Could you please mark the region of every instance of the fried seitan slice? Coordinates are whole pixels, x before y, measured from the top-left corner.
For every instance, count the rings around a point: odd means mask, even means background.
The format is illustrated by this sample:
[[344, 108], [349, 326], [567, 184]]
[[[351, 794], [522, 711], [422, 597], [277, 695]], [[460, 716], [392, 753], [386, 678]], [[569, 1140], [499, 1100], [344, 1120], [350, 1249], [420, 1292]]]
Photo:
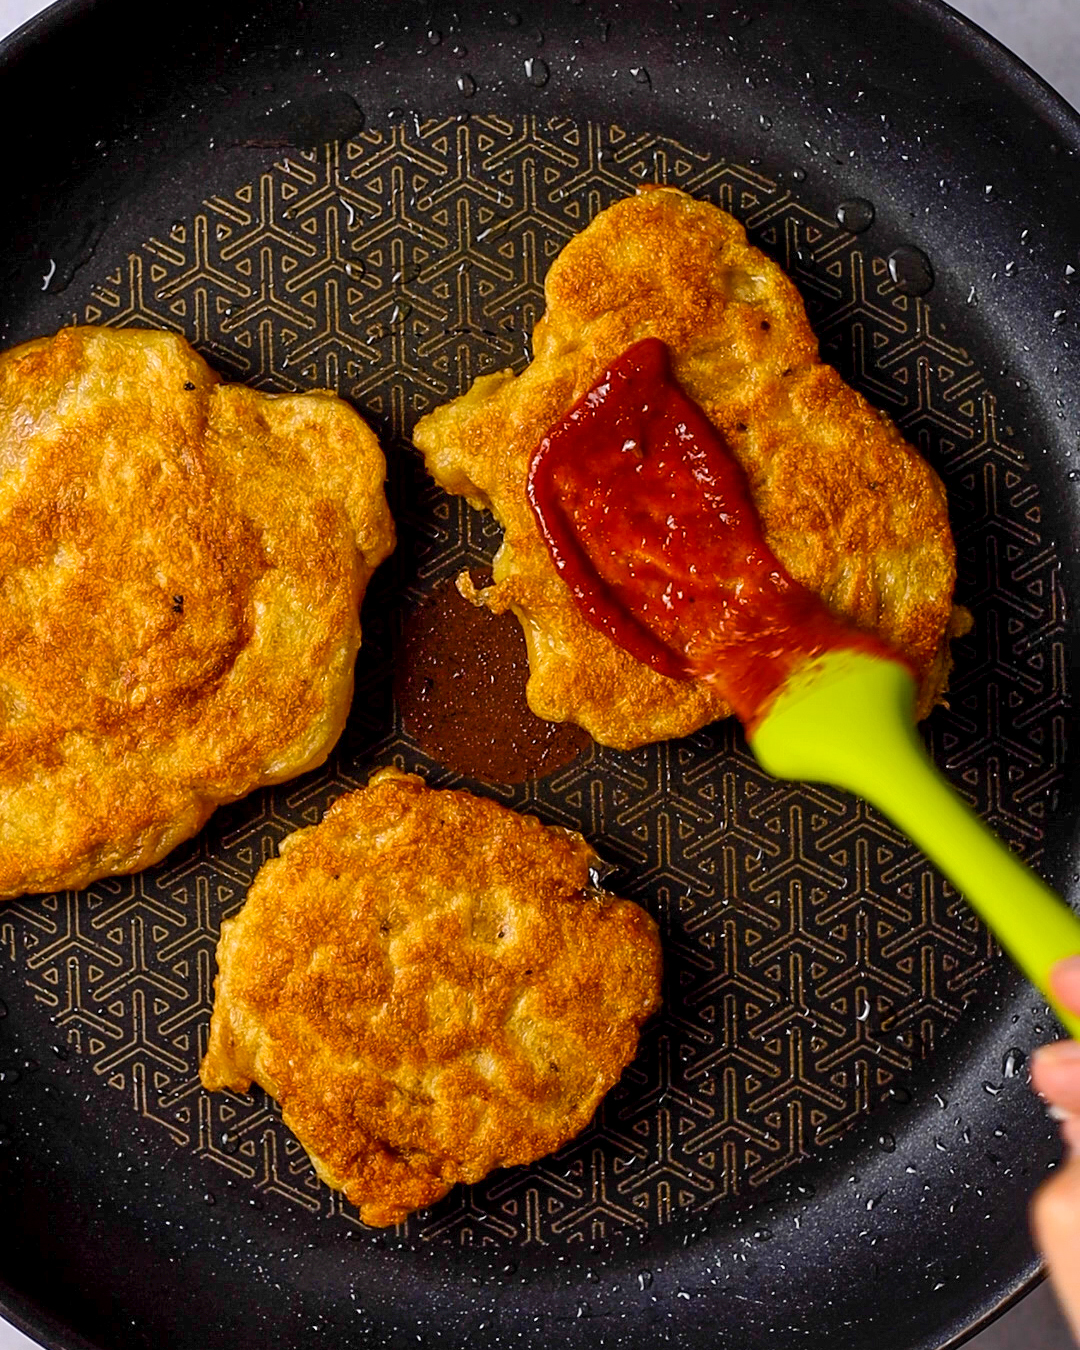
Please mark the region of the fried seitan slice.
[[712, 686], [666, 678], [630, 656], [585, 620], [552, 564], [526, 497], [526, 473], [536, 445], [625, 349], [648, 335], [669, 345], [675, 377], [721, 432], [745, 470], [771, 548], [794, 578], [819, 594], [834, 611], [883, 636], [906, 655], [920, 673], [919, 716], [925, 716], [942, 694], [950, 662], [948, 639], [966, 626], [967, 614], [952, 607], [955, 561], [943, 487], [936, 475], [885, 414], [874, 409], [821, 359], [798, 291], [777, 265], [751, 245], [733, 216], [673, 189], [647, 189], [602, 211], [554, 260], [545, 282], [546, 310], [534, 333], [532, 362], [518, 377], [508, 370], [478, 378], [468, 392], [419, 421], [413, 438], [438, 484], [493, 512], [506, 531], [493, 565], [494, 585], [476, 593], [462, 577], [462, 590], [497, 611], [512, 609], [523, 625], [529, 652], [528, 703], [540, 717], [582, 724], [598, 742], [623, 749], [686, 734], [731, 711]]
[[308, 770], [323, 761], [342, 730], [351, 700], [360, 600], [371, 572], [393, 547], [393, 526], [383, 493], [385, 461], [373, 434], [355, 412], [333, 395], [271, 396], [223, 383], [181, 337], [161, 332], [72, 327], [0, 354], [0, 897], [84, 886], [98, 877], [145, 868], [198, 830], [217, 805]]
[[240, 915], [222, 926], [209, 1046], [200, 1071], [206, 1088], [245, 1091], [253, 1079], [281, 1103], [284, 1119], [308, 1152], [322, 1180], [344, 1192], [368, 1225], [388, 1226], [445, 1195], [458, 1181], [477, 1182], [494, 1168], [532, 1161], [556, 1149], [583, 1129], [636, 1050], [640, 1025], [659, 1005], [661, 962], [656, 924], [642, 908], [593, 889], [589, 870], [596, 857], [584, 839], [465, 792], [429, 790], [420, 778], [388, 769], [375, 774], [365, 789], [337, 799], [320, 824], [291, 834], [256, 876]]

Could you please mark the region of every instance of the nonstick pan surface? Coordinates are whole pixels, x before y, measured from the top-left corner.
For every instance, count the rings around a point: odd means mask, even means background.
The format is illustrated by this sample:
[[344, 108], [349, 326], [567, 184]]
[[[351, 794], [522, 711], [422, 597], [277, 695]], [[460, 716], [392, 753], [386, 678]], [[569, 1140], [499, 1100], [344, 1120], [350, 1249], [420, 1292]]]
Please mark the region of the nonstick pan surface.
[[0, 47], [5, 209], [0, 216], [0, 339], [6, 346], [73, 321], [181, 330], [222, 374], [272, 390], [334, 386], [380, 429], [401, 544], [368, 593], [353, 716], [326, 768], [218, 812], [200, 837], [145, 874], [0, 909], [0, 1312], [50, 1346], [221, 1348], [272, 1345], [496, 1346], [526, 1340], [575, 1346], [942, 1347], [988, 1318], [1036, 1276], [1024, 1206], [1057, 1154], [1053, 1130], [1025, 1082], [1030, 1050], [1056, 1031], [1045, 1006], [1002, 960], [954, 892], [873, 812], [842, 794], [767, 780], [731, 724], [628, 755], [594, 748], [551, 776], [512, 787], [466, 784], [589, 836], [615, 869], [608, 883], [658, 916], [667, 956], [666, 1007], [592, 1127], [551, 1160], [496, 1174], [387, 1233], [373, 1233], [321, 1185], [265, 1097], [207, 1096], [196, 1082], [210, 1006], [217, 929], [280, 839], [382, 763], [399, 762], [446, 786], [464, 781], [424, 756], [400, 725], [390, 683], [404, 615], [445, 577], [489, 561], [499, 538], [490, 520], [432, 488], [407, 440], [415, 419], [486, 370], [525, 363], [549, 259], [595, 212], [643, 182], [666, 181], [729, 208], [798, 281], [827, 356], [918, 445], [946, 480], [972, 634], [957, 644], [951, 699], [925, 726], [934, 755], [962, 793], [1064, 892], [1076, 894], [1078, 805], [1070, 703], [1075, 678], [1080, 421], [1074, 269], [1080, 268], [1080, 129], [1073, 114], [1016, 61], [945, 7], [927, 0], [495, 5], [195, 2], [155, 14], [124, 0], [64, 0]]

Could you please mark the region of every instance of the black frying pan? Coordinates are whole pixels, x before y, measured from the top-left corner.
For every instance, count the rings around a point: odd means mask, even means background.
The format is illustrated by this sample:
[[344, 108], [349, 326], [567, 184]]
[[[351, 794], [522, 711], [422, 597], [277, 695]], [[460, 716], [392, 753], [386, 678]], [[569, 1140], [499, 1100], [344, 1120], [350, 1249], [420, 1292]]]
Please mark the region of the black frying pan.
[[[982, 1323], [1036, 1277], [1024, 1205], [1057, 1153], [1052, 1130], [1026, 1084], [1026, 1056], [1054, 1030], [1044, 1005], [1001, 959], [954, 893], [877, 817], [839, 794], [769, 782], [730, 725], [627, 756], [597, 750], [539, 783], [479, 789], [590, 835], [617, 868], [610, 884], [659, 915], [668, 954], [667, 1006], [596, 1123], [555, 1158], [458, 1191], [393, 1234], [372, 1234], [317, 1182], [266, 1099], [203, 1095], [194, 1078], [206, 1028], [216, 930], [278, 839], [391, 758], [453, 784], [401, 731], [389, 684], [403, 614], [446, 575], [489, 559], [498, 538], [490, 523], [431, 489], [406, 440], [415, 418], [483, 370], [525, 361], [547, 259], [596, 209], [645, 180], [666, 179], [730, 208], [799, 281], [829, 359], [903, 426], [946, 479], [974, 634], [959, 644], [951, 701], [926, 726], [937, 760], [996, 827], [1066, 892], [1075, 891], [1078, 809], [1069, 702], [1076, 661], [1078, 376], [1076, 317], [1080, 128], [1074, 115], [1011, 57], [942, 5], [926, 0], [760, 0], [752, 4], [357, 5], [338, 0], [195, 1], [157, 16], [126, 0], [64, 0], [0, 48], [0, 122], [5, 128], [1, 339], [8, 345], [72, 320], [176, 326], [225, 374], [274, 389], [334, 384], [377, 424], [388, 447], [401, 546], [368, 595], [354, 715], [326, 769], [218, 813], [201, 837], [146, 874], [0, 910], [0, 1311], [49, 1346], [502, 1345], [518, 1339], [583, 1346], [940, 1347]], [[837, 224], [837, 205], [858, 196], [874, 204], [874, 224], [857, 235]], [[911, 247], [927, 255], [934, 282], [912, 264]]]

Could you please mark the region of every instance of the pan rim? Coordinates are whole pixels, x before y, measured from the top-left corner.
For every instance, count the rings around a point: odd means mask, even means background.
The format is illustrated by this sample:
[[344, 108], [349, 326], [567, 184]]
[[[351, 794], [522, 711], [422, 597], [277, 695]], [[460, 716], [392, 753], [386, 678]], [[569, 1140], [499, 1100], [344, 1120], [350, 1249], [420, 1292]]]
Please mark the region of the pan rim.
[[[1080, 153], [1080, 111], [1022, 58], [973, 20], [956, 9], [946, 0], [883, 0], [895, 9], [909, 12], [936, 26], [944, 33], [952, 33], [995, 74], [1001, 76], [1010, 89], [1035, 107], [1058, 129], [1063, 140], [1071, 141], [1073, 149]], [[0, 78], [8, 65], [22, 59], [29, 51], [84, 13], [109, 7], [118, 9], [132, 4], [132, 0], [54, 0], [0, 40]]]
[[[992, 70], [1003, 77], [1006, 84], [1027, 102], [1029, 93], [1036, 95], [1036, 105], [1049, 121], [1059, 128], [1063, 140], [1071, 140], [1075, 148], [1080, 149], [1080, 112], [1052, 85], [1022, 58], [973, 20], [953, 7], [947, 0], [890, 0], [897, 8], [910, 10], [945, 28], [951, 26], [959, 31]], [[63, 5], [71, 0], [57, 0]]]
[[[909, 14], [960, 47], [966, 56], [996, 78], [1045, 121], [1072, 152], [1080, 154], [1080, 112], [1024, 61], [972, 20], [942, 0], [882, 0], [897, 12]], [[115, 13], [131, 7], [131, 0], [53, 0], [52, 4], [31, 17], [0, 42], [0, 77], [40, 45], [60, 33], [70, 22], [107, 8]], [[0, 1313], [16, 1328], [51, 1350], [104, 1350], [102, 1343], [85, 1339], [78, 1332], [59, 1323], [45, 1307], [24, 1296], [0, 1278]], [[1046, 1272], [1036, 1257], [995, 1305], [970, 1326], [941, 1346], [941, 1350], [953, 1350], [983, 1329], [1041, 1282]]]

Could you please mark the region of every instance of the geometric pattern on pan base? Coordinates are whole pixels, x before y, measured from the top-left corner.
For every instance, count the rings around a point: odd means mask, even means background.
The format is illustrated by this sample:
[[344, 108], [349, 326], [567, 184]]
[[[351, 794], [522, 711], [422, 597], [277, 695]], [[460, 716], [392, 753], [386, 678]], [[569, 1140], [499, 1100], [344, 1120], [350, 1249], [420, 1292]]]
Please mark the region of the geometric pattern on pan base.
[[[313, 1213], [356, 1224], [352, 1209], [322, 1185], [265, 1095], [205, 1094], [196, 1075], [207, 1032], [219, 922], [239, 908], [254, 874], [288, 831], [319, 819], [329, 802], [389, 761], [420, 770], [437, 786], [462, 782], [425, 758], [402, 733], [389, 686], [402, 615], [439, 580], [489, 560], [499, 540], [495, 524], [431, 485], [408, 441], [415, 420], [485, 371], [525, 363], [550, 259], [597, 211], [644, 181], [666, 181], [731, 210], [801, 286], [827, 359], [900, 425], [945, 478], [960, 560], [958, 598], [975, 612], [976, 631], [957, 644], [951, 699], [926, 725], [935, 756], [975, 807], [1030, 861], [1039, 862], [1043, 821], [1060, 782], [1067, 701], [1057, 549], [1043, 531], [1038, 493], [1025, 460], [999, 424], [994, 396], [966, 353], [947, 342], [928, 302], [897, 293], [884, 261], [763, 174], [657, 136], [559, 119], [477, 117], [370, 129], [351, 142], [269, 158], [263, 172], [243, 183], [216, 183], [189, 215], [132, 244], [126, 262], [84, 287], [73, 321], [168, 328], [185, 334], [224, 376], [274, 390], [334, 387], [376, 424], [387, 450], [400, 546], [368, 592], [353, 714], [339, 748], [323, 769], [219, 811], [199, 837], [144, 874], [98, 882], [88, 892], [27, 899], [0, 908], [0, 957], [55, 1022], [57, 1039], [89, 1058], [102, 1088], [206, 1158], [209, 1189], [219, 1168]], [[569, 1246], [669, 1222], [674, 1214], [754, 1192], [869, 1112], [965, 1013], [994, 949], [987, 933], [922, 857], [864, 804], [827, 789], [774, 782], [759, 770], [730, 722], [682, 740], [623, 754], [594, 747], [543, 781], [479, 791], [587, 835], [612, 865], [611, 888], [646, 905], [661, 923], [667, 967], [664, 1010], [644, 1036], [640, 1054], [585, 1133], [555, 1156], [456, 1191], [399, 1230], [417, 1241]]]

